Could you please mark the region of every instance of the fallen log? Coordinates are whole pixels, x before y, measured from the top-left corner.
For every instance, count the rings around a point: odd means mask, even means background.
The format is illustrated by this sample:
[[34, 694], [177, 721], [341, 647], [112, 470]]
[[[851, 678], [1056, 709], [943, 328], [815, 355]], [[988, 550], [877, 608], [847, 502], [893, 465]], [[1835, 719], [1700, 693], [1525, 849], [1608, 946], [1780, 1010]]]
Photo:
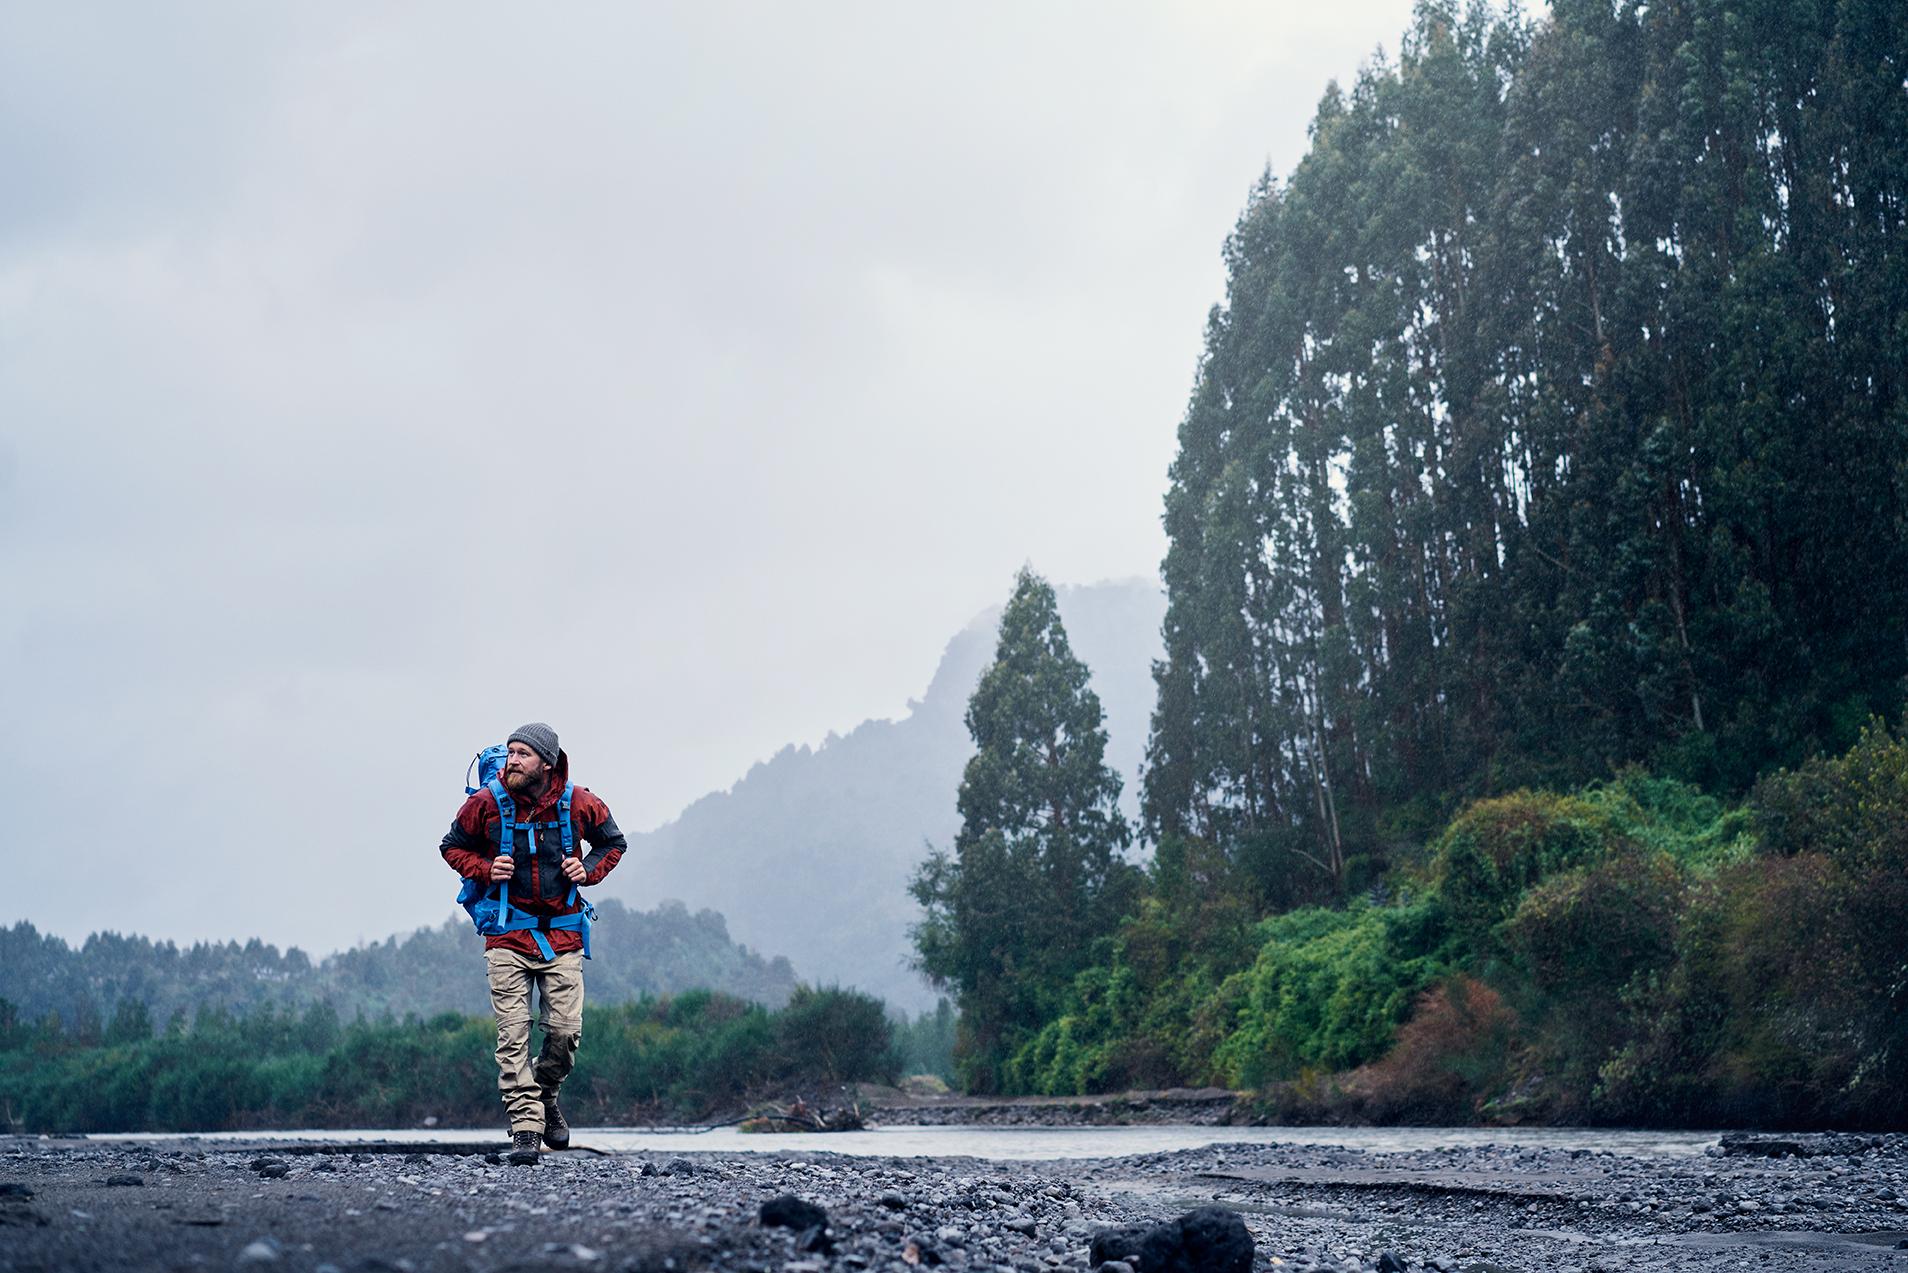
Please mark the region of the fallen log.
[[747, 1133], [815, 1133], [863, 1130], [866, 1124], [857, 1102], [845, 1107], [815, 1110], [798, 1098], [786, 1109], [770, 1107], [753, 1112], [739, 1124], [739, 1131]]

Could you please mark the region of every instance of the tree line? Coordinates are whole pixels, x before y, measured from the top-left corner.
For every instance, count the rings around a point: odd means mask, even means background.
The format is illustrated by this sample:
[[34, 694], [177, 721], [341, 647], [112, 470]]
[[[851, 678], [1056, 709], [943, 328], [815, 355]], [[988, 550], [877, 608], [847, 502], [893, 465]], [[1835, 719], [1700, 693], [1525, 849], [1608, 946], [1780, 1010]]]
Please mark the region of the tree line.
[[[56, 1015], [26, 1022], [11, 1003], [0, 998], [0, 1122], [8, 1132], [248, 1131], [266, 1128], [388, 1128], [500, 1125], [492, 1019], [450, 1011], [423, 1018], [343, 1020], [327, 1001], [289, 1008], [265, 1004], [239, 1013], [210, 1006], [155, 1030], [139, 999], [125, 999], [101, 1033], [83, 1036], [64, 1029]], [[841, 1083], [892, 1082], [947, 1025], [926, 1014], [916, 1023], [890, 1023], [879, 1000], [857, 992], [802, 986], [777, 1010], [705, 989], [585, 1007], [583, 1048], [564, 1092], [566, 1111], [579, 1124], [616, 1125], [733, 1116], [757, 1099], [802, 1094], [815, 1104], [837, 1101]]]
[[920, 967], [959, 994], [962, 1080], [973, 1089], [1063, 1092], [1208, 1081], [1258, 1089], [1269, 1113], [1308, 1118], [1596, 1120], [1659, 1123], [1908, 1124], [1908, 951], [1896, 937], [1908, 860], [1908, 747], [1897, 736], [1908, 686], [1908, 287], [1908, 11], [1876, 0], [1791, 4], [1752, 0], [1556, 0], [1545, 18], [1426, 0], [1399, 52], [1321, 100], [1308, 153], [1287, 180], [1261, 179], [1226, 247], [1227, 301], [1213, 310], [1166, 497], [1165, 644], [1136, 830], [1117, 818], [1100, 711], [1041, 579], [1023, 571], [967, 718], [977, 750], [960, 786], [961, 833], [915, 877]]
[[[94, 933], [76, 947], [23, 921], [0, 931], [0, 963], [11, 971], [6, 993], [20, 1019], [30, 1022], [57, 1014], [65, 1033], [77, 1039], [98, 1039], [130, 1010], [157, 1026], [210, 1009], [242, 1014], [262, 1009], [294, 1010], [325, 1003], [341, 1017], [429, 1017], [444, 1012], [479, 1014], [489, 1010], [479, 938], [467, 918], [458, 913], [440, 925], [342, 951], [315, 961], [299, 948], [281, 949], [260, 939], [184, 945], [111, 932]], [[599, 939], [589, 966], [592, 998], [608, 1002], [707, 988], [774, 1008], [787, 1003], [799, 984], [786, 958], [767, 959], [731, 941], [722, 915], [707, 910], [692, 914], [679, 903], [666, 902], [649, 911], [637, 911], [609, 898], [597, 903]]]

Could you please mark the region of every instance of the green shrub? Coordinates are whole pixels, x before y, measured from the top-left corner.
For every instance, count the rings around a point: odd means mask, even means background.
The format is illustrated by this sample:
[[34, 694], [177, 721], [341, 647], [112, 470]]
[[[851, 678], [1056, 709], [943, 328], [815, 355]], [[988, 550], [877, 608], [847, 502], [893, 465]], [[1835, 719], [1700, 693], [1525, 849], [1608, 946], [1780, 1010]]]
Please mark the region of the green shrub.
[[1112, 1045], [1139, 1027], [1133, 997], [1136, 986], [1133, 974], [1116, 953], [1110, 965], [1090, 968], [1076, 976], [1070, 988], [1066, 1010], [1019, 1047], [1002, 1067], [1003, 1091], [1010, 1094], [1068, 1095], [1102, 1091], [1106, 1082]]
[[800, 986], [775, 1019], [776, 1049], [794, 1077], [834, 1086], [857, 1078], [890, 1083], [899, 1077], [900, 1060], [882, 1002], [866, 993], [849, 990]]
[[1759, 782], [1751, 797], [1754, 824], [1765, 851], [1782, 857], [1814, 852], [1833, 860], [1857, 876], [1908, 872], [1908, 740], [1895, 739], [1880, 721], [1871, 721], [1845, 756], [1812, 760], [1794, 771], [1781, 771]]
[[1601, 1066], [1629, 1042], [1632, 1017], [1624, 992], [1638, 977], [1659, 976], [1674, 962], [1677, 929], [1684, 900], [1683, 877], [1668, 854], [1625, 847], [1590, 865], [1556, 873], [1530, 889], [1501, 929], [1512, 963], [1499, 974], [1524, 1022], [1534, 1066], [1548, 1078], [1550, 1116], [1574, 1119], [1585, 1117]]
[[1255, 1086], [1290, 1077], [1306, 1067], [1346, 1069], [1374, 1059], [1390, 1048], [1393, 1033], [1418, 994], [1443, 970], [1433, 953], [1412, 947], [1411, 940], [1429, 930], [1419, 909], [1360, 907], [1341, 911], [1310, 908], [1270, 919], [1260, 926], [1264, 945], [1246, 979], [1238, 1027], [1219, 1047], [1215, 1062], [1233, 1085]]
[[1585, 798], [1524, 791], [1503, 797], [1479, 801], [1462, 810], [1434, 845], [1428, 874], [1453, 932], [1473, 963], [1479, 965], [1499, 950], [1495, 929], [1517, 906], [1525, 890], [1554, 872], [1591, 863], [1623, 838], [1608, 812]]
[[[1663, 974], [1633, 984], [1625, 1000], [1635, 1023], [1632, 1039], [1602, 1066], [1595, 1098], [1603, 1117], [1638, 1121], [1722, 1125], [1818, 1125], [1846, 1120], [1852, 1111], [1837, 1096], [1860, 1069], [1858, 1037], [1849, 1030], [1852, 1007], [1847, 989], [1852, 968], [1840, 919], [1842, 886], [1835, 864], [1818, 855], [1763, 859], [1728, 867], [1696, 892], [1677, 934], [1677, 962]], [[1870, 1112], [1881, 1115], [1886, 1099]]]
[[[1211, 952], [1189, 952], [1177, 967], [1159, 958], [1158, 932], [1151, 919], [1128, 924], [1109, 946], [1106, 961], [1079, 974], [1070, 987], [1064, 1010], [1017, 1050], [1002, 1069], [1004, 1092], [1065, 1095], [1221, 1081], [1213, 1058], [1218, 1047], [1231, 1032], [1243, 997], [1232, 982], [1238, 973], [1222, 973], [1209, 962]], [[1155, 981], [1148, 973], [1164, 969], [1169, 974]]]
[[1608, 783], [1594, 784], [1580, 793], [1582, 799], [1605, 814], [1619, 837], [1649, 850], [1668, 855], [1684, 868], [1705, 871], [1749, 857], [1756, 847], [1753, 813], [1743, 805], [1731, 806], [1689, 784], [1670, 777], [1655, 776], [1632, 765]]

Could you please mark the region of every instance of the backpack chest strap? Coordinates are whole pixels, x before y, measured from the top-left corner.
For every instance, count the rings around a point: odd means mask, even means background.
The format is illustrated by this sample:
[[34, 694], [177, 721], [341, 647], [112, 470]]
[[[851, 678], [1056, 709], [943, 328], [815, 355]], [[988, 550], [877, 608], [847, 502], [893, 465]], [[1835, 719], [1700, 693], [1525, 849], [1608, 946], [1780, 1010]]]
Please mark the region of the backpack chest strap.
[[533, 853], [537, 850], [536, 833], [540, 830], [558, 829], [560, 833], [562, 853], [566, 857], [573, 851], [575, 840], [571, 813], [574, 785], [566, 782], [558, 803], [558, 818], [542, 821], [516, 819], [514, 802], [498, 778], [492, 778], [487, 785], [496, 801], [499, 814], [498, 850], [501, 855], [512, 855], [515, 848], [514, 832], [519, 826], [529, 831], [529, 847]]
[[[499, 813], [499, 856], [515, 856], [514, 830], [518, 824], [528, 828], [528, 846], [533, 859], [537, 853], [536, 832], [538, 828], [559, 827], [561, 835], [561, 856], [568, 858], [574, 846], [571, 806], [573, 797], [573, 783], [566, 782], [559, 799], [559, 818], [554, 822], [515, 822], [515, 804], [499, 778], [493, 777], [487, 785], [496, 802]], [[509, 883], [507, 879], [499, 883], [500, 918], [506, 927], [512, 926], [517, 914], [509, 903]], [[575, 905], [578, 897], [578, 887], [572, 883], [565, 905]], [[540, 948], [547, 946], [547, 940], [537, 931], [534, 936]], [[588, 930], [585, 926], [584, 937], [587, 956]]]

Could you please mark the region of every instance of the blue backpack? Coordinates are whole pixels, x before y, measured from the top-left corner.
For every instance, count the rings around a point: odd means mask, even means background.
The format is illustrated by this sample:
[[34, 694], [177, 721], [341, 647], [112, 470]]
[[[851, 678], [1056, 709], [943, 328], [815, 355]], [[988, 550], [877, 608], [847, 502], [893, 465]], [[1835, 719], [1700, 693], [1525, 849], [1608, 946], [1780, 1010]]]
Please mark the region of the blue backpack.
[[[586, 900], [578, 912], [554, 917], [532, 915], [509, 904], [509, 880], [500, 881], [493, 887], [486, 882], [466, 878], [462, 883], [456, 902], [469, 914], [479, 935], [489, 936], [528, 930], [545, 960], [555, 959], [555, 953], [545, 933], [551, 930], [579, 930], [585, 958], [591, 958], [591, 923], [596, 916], [593, 908]], [[499, 854], [515, 856], [515, 828], [526, 827], [531, 859], [536, 856], [536, 834], [539, 829], [560, 828], [562, 856], [569, 857], [574, 845], [571, 812], [573, 784], [567, 782], [559, 799], [559, 818], [553, 822], [517, 822], [514, 803], [499, 777], [507, 752], [506, 745], [493, 745], [478, 753], [467, 770], [467, 796], [488, 787], [500, 813]], [[579, 891], [573, 883], [566, 904], [576, 905]], [[468, 785], [472, 770], [477, 774], [479, 786]]]

